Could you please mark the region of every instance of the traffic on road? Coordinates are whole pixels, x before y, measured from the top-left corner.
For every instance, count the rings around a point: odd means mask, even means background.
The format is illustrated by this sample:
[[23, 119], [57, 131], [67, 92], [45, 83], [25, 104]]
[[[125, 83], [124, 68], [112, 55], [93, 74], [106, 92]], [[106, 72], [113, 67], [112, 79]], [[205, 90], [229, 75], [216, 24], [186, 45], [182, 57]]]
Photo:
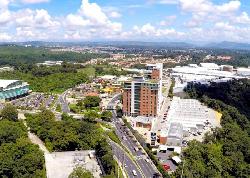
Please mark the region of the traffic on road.
[[[131, 152], [135, 159], [143, 174], [144, 177], [148, 178], [152, 178], [158, 172], [157, 170], [150, 159], [148, 158], [146, 154], [142, 149], [141, 145], [139, 143], [128, 128], [125, 126], [123, 124], [116, 116], [116, 111], [114, 110], [112, 111], [113, 117], [113, 121], [116, 131], [116, 133], [122, 142], [125, 147]], [[110, 102], [108, 107], [111, 108], [115, 108], [116, 103], [119, 98], [120, 95], [116, 95]]]

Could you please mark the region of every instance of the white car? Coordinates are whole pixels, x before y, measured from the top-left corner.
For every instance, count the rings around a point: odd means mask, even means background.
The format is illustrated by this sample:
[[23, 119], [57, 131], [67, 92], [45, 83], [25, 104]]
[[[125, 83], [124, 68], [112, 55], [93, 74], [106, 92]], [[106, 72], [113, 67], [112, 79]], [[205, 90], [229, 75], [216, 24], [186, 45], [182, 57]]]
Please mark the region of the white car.
[[137, 174], [135, 170], [132, 170], [133, 175], [136, 176], [137, 176]]

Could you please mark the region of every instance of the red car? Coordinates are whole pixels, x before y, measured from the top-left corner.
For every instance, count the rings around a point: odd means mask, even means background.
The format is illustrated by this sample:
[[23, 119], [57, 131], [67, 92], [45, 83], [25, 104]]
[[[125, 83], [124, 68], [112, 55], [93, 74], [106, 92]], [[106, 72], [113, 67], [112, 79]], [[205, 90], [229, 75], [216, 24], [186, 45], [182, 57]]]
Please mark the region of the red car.
[[166, 164], [164, 164], [163, 167], [165, 171], [169, 171], [170, 170], [170, 166]]

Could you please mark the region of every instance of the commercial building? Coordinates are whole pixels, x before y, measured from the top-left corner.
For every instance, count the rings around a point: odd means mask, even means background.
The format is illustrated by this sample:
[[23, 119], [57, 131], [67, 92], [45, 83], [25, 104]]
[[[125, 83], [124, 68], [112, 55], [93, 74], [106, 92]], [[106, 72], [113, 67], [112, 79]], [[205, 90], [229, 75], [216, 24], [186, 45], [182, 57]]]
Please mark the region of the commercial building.
[[148, 117], [153, 116], [153, 117], [157, 116], [161, 106], [163, 100], [162, 91], [162, 73], [163, 65], [161, 64], [148, 64], [147, 66], [146, 64], [146, 69], [144, 72], [143, 76], [135, 77], [132, 80], [124, 82], [123, 95], [123, 111], [124, 115], [135, 117], [138, 116], [144, 116]]
[[174, 68], [172, 68], [171, 73], [171, 77], [175, 78], [175, 82], [174, 93], [178, 93], [183, 92], [183, 90], [187, 85], [190, 82], [197, 82], [201, 83], [208, 84], [211, 82], [222, 82], [234, 79], [239, 79], [243, 78], [248, 77], [250, 76], [250, 70], [247, 68], [241, 68], [234, 70], [233, 66], [227, 65], [218, 66], [217, 64], [213, 63], [202, 63], [198, 65], [196, 64], [190, 64], [187, 66], [178, 66]]
[[173, 122], [172, 122], [169, 127], [167, 137], [167, 145], [176, 146], [181, 146], [183, 138], [183, 125], [181, 123], [175, 122], [177, 123]]
[[220, 118], [218, 118], [218, 114], [214, 110], [210, 109], [206, 106], [202, 105], [198, 100], [192, 99], [182, 99], [178, 97], [174, 97], [172, 101], [169, 109], [167, 114], [166, 121], [162, 127], [161, 132], [159, 136], [160, 140], [160, 144], [171, 146], [181, 146], [184, 137], [188, 137], [191, 134], [196, 135], [203, 132], [208, 126], [213, 127], [220, 127]]
[[45, 61], [42, 63], [38, 63], [35, 65], [40, 66], [49, 66], [62, 65], [63, 61]]
[[202, 67], [206, 68], [210, 70], [220, 70], [220, 68], [217, 64], [213, 63], [200, 63], [200, 67]]
[[0, 80], [0, 100], [2, 101], [14, 99], [27, 94], [29, 93], [29, 84], [25, 82], [18, 80]]
[[136, 117], [131, 119], [131, 123], [132, 125], [135, 129], [138, 128], [144, 128], [150, 130], [151, 130], [152, 125], [155, 121], [155, 119], [157, 118], [153, 117], [138, 116]]
[[250, 68], [238, 68], [237, 70], [237, 74], [240, 76], [246, 77], [250, 77]]
[[201, 104], [198, 100], [192, 99], [182, 99], [178, 97], [174, 97], [170, 106], [170, 108], [167, 115], [167, 123], [171, 128], [171, 123], [178, 123], [182, 124], [184, 130], [197, 131], [205, 126], [206, 121], [209, 120], [213, 119], [210, 114], [209, 112], [209, 108]]

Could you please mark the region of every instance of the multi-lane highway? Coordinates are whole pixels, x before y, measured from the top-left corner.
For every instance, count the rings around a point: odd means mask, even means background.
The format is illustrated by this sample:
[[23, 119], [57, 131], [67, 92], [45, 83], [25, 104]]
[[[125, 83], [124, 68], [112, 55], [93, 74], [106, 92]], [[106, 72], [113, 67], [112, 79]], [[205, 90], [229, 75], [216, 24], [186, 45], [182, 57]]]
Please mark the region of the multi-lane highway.
[[[131, 152], [134, 157], [136, 162], [143, 174], [143, 177], [150, 178], [154, 177], [155, 173], [158, 173], [158, 171], [155, 167], [150, 159], [146, 156], [145, 152], [141, 150], [139, 150], [135, 149], [142, 146], [138, 145], [138, 141], [133, 137], [133, 134], [131, 137], [131, 132], [123, 126], [119, 119], [116, 116], [116, 115], [115, 111], [112, 111], [113, 115], [113, 122], [115, 126], [116, 130], [116, 133], [122, 142], [125, 147]], [[108, 108], [115, 108], [116, 103], [117, 99], [118, 101], [119, 95], [116, 95], [110, 102], [108, 106]]]
[[[126, 153], [120, 146], [115, 143], [111, 141], [110, 142], [111, 147], [112, 145], [112, 149], [114, 154], [122, 165], [123, 169], [125, 169], [127, 174], [129, 178], [131, 177], [131, 178], [135, 177], [139, 178], [143, 178], [143, 176], [134, 162]], [[136, 172], [137, 176], [134, 175], [132, 171], [134, 170]]]

